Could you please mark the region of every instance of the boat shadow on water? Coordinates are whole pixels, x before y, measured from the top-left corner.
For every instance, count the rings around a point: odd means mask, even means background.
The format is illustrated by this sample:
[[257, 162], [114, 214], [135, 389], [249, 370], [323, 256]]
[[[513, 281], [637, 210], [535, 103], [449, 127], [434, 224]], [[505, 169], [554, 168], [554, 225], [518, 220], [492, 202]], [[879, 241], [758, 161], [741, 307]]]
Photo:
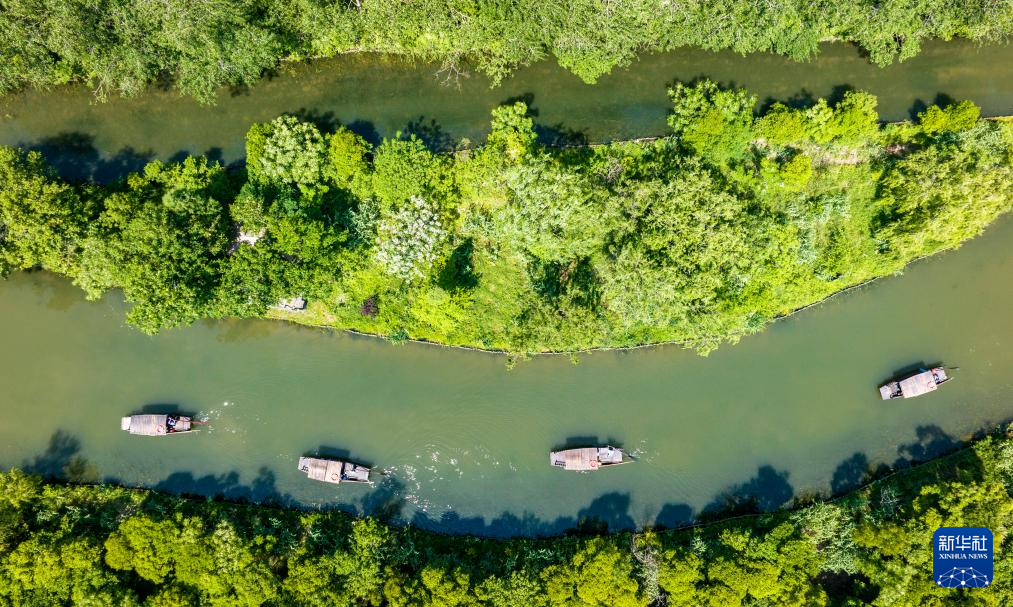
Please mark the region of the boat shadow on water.
[[623, 449], [623, 441], [610, 437], [602, 439], [595, 435], [578, 436], [567, 437], [562, 444], [558, 444], [552, 447], [551, 451], [560, 451], [569, 449], [608, 445], [619, 449]]
[[877, 385], [880, 385], [906, 377], [925, 369], [930, 369], [943, 366], [942, 363], [928, 364], [924, 361], [918, 361], [895, 370], [887, 377], [883, 378]]
[[[752, 477], [717, 493], [705, 507], [696, 512], [690, 504], [679, 502], [664, 503], [654, 513], [635, 509], [631, 493], [615, 491], [603, 493], [569, 516], [547, 519], [530, 512], [505, 511], [494, 517], [464, 516], [454, 511], [431, 514], [412, 507], [409, 501], [411, 496], [403, 481], [393, 475], [384, 476], [357, 498], [320, 505], [303, 503], [278, 488], [276, 472], [263, 465], [251, 481], [244, 483], [241, 471], [196, 476], [190, 471], [176, 471], [149, 486], [155, 490], [178, 495], [272, 506], [344, 511], [354, 515], [367, 515], [398, 525], [406, 524], [437, 532], [499, 538], [522, 536], [592, 535], [641, 527], [676, 528], [738, 516], [768, 512], [784, 507], [799, 506], [842, 494], [901, 469], [960, 449], [966, 444], [934, 424], [915, 428], [916, 440], [898, 446], [894, 462], [873, 465], [865, 454], [856, 451], [829, 472], [830, 495], [809, 491], [797, 492], [790, 482], [788, 471], [762, 464]], [[104, 482], [136, 486], [136, 481], [100, 474], [98, 468], [83, 456], [80, 440], [68, 432], [59, 429], [51, 437], [45, 450], [33, 458], [24, 460], [21, 466], [25, 471], [58, 480], [89, 483]], [[348, 451], [321, 445], [318, 452], [346, 458]]]
[[144, 405], [128, 415], [150, 415], [157, 414], [194, 416], [193, 412], [184, 412], [181, 408], [179, 404], [173, 403], [154, 403]]

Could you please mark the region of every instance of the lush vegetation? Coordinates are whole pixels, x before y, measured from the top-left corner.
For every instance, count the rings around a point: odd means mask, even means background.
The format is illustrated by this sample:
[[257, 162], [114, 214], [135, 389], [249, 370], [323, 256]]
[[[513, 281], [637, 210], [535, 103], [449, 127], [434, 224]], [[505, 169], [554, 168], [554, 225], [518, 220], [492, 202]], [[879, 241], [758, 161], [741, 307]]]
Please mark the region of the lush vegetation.
[[[246, 170], [231, 173], [201, 157], [178, 163], [153, 162], [140, 172], [112, 185], [68, 184], [55, 177], [37, 153], [0, 148], [0, 270], [44, 268], [70, 276], [92, 299], [117, 286], [133, 304], [128, 320], [148, 333], [207, 317], [268, 315], [384, 335], [395, 341], [414, 338], [514, 352], [561, 351], [675, 341], [705, 350], [763, 328], [770, 320], [857, 283], [899, 271], [913, 259], [957, 246], [1010, 208], [1013, 197], [1013, 124], [980, 118], [970, 101], [926, 109], [918, 122], [879, 126], [874, 97], [857, 91], [798, 110], [777, 104], [755, 118], [753, 97], [741, 90], [723, 90], [707, 81], [672, 88], [671, 136], [654, 141], [562, 148], [540, 146], [524, 104], [500, 107], [493, 112], [492, 131], [484, 147], [437, 155], [412, 135], [386, 140], [374, 148], [346, 128], [330, 134], [288, 115], [249, 129]], [[305, 313], [271, 309], [280, 299], [304, 295], [312, 303]]]
[[[52, 485], [16, 470], [0, 474], [0, 606], [64, 605], [282, 605], [432, 607], [614, 607], [682, 606], [885, 607], [1001, 606], [1013, 601], [1009, 531], [1013, 521], [1013, 440], [998, 435], [978, 442], [973, 448], [887, 478], [832, 502], [812, 502], [792, 511], [733, 519], [692, 529], [597, 536], [579, 532], [553, 539], [492, 540], [437, 535], [334, 512], [304, 512], [173, 497], [153, 492], [106, 486]], [[932, 580], [932, 532], [940, 526], [986, 526], [994, 532], [994, 582], [989, 589], [958, 590], [937, 587]]]
[[1006, 40], [1013, 29], [1013, 8], [1002, 0], [846, 0], [737, 0], [674, 2], [658, 0], [572, 0], [565, 2], [538, 0], [416, 0], [401, 3], [384, 0], [206, 0], [5, 0], [0, 6], [0, 92], [78, 81], [86, 82], [101, 97], [109, 94], [136, 95], [153, 82], [170, 85], [205, 102], [213, 101], [217, 87], [250, 85], [283, 59], [294, 60], [353, 52], [380, 52], [439, 62], [451, 73], [468, 63], [497, 81], [517, 67], [551, 56], [589, 83], [618, 65], [628, 64], [638, 53], [690, 46], [713, 50], [731, 49], [739, 53], [769, 51], [804, 60], [817, 54], [821, 40], [846, 40], [861, 46], [873, 62], [883, 65], [918, 54], [923, 39], [962, 37], [980, 41]]

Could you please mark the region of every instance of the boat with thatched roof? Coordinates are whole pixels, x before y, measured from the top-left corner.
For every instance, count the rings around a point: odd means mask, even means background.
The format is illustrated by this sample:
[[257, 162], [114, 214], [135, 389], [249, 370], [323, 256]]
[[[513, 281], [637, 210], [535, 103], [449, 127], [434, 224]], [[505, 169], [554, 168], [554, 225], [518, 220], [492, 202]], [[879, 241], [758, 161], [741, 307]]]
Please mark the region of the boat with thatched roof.
[[902, 379], [888, 382], [879, 388], [882, 400], [891, 400], [897, 398], [913, 398], [936, 390], [938, 386], [953, 378], [947, 375], [945, 368], [940, 366], [928, 370], [922, 369], [917, 372]]
[[139, 414], [121, 418], [121, 429], [135, 435], [152, 436], [160, 436], [192, 432], [196, 430], [193, 426], [201, 422], [195, 422], [188, 416], [173, 414]]
[[345, 483], [369, 483], [370, 468], [353, 463], [341, 460], [310, 457], [299, 457], [298, 469], [305, 474], [312, 480], [336, 484]]
[[555, 467], [559, 467], [571, 471], [594, 471], [600, 468], [627, 463], [634, 461], [622, 449], [610, 446], [602, 447], [589, 447], [573, 448], [550, 452], [550, 464]]

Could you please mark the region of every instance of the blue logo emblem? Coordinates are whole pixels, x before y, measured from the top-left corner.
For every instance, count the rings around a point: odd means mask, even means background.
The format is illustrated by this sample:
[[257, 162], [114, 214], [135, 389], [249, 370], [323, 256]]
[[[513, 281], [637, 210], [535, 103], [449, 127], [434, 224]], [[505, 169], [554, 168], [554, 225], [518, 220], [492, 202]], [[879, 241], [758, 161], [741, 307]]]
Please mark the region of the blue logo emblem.
[[933, 535], [933, 577], [937, 585], [944, 587], [983, 587], [991, 584], [993, 572], [993, 534], [989, 529], [982, 527], [940, 527]]

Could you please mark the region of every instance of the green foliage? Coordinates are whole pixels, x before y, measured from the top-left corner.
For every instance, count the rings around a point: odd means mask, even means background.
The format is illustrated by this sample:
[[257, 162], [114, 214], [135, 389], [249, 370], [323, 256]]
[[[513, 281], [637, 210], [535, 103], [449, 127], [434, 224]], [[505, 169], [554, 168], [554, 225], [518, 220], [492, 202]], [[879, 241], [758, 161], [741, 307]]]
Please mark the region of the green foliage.
[[601, 538], [591, 540], [564, 565], [551, 565], [542, 572], [549, 604], [579, 607], [646, 607], [647, 603], [640, 594], [638, 584], [633, 575], [633, 562], [628, 552], [622, 551], [613, 543]]
[[412, 196], [408, 203], [384, 216], [377, 227], [377, 236], [376, 259], [392, 275], [408, 281], [422, 280], [427, 276], [440, 253], [446, 236], [446, 232], [433, 205], [419, 196]]
[[856, 145], [874, 141], [879, 130], [877, 113], [875, 109], [878, 101], [871, 94], [859, 91], [848, 91], [832, 111], [826, 110], [825, 105], [819, 103], [808, 112], [816, 143], [832, 143], [846, 145]]
[[698, 155], [707, 157], [719, 162], [740, 157], [747, 151], [749, 142], [752, 137], [753, 109], [756, 99], [743, 90], [727, 90], [708, 80], [702, 80], [691, 87], [678, 83], [668, 91], [675, 108], [668, 118], [668, 123], [682, 142]]
[[124, 188], [113, 191], [104, 201], [104, 209], [82, 243], [81, 269], [74, 279], [91, 298], [97, 298], [110, 288], [121, 287], [128, 301], [136, 303], [128, 314], [128, 320], [149, 334], [168, 327], [190, 323], [208, 314], [228, 241], [223, 196], [227, 196], [222, 168], [218, 164], [210, 165], [203, 159], [190, 158], [178, 165], [167, 165], [157, 161], [148, 165], [142, 174], [131, 175]]
[[330, 138], [328, 158], [330, 162], [330, 169], [333, 173], [335, 179], [339, 184], [352, 182], [355, 178], [367, 174], [368, 168], [366, 157], [370, 152], [370, 146], [363, 138], [344, 127], [340, 127]]
[[[957, 246], [962, 241], [976, 235], [998, 215], [1008, 210], [1013, 199], [1013, 168], [1007, 159], [981, 155], [980, 143], [984, 136], [974, 140], [941, 141], [917, 151], [893, 163], [884, 174], [880, 183], [881, 224], [876, 235], [884, 243], [887, 254], [900, 260], [926, 255], [935, 250]], [[995, 135], [1001, 134], [989, 129]]]
[[819, 503], [796, 512], [791, 519], [801, 529], [801, 533], [812, 545], [822, 563], [822, 568], [827, 571], [844, 572], [851, 574], [857, 573], [860, 556], [853, 540], [855, 525], [852, 515], [844, 506], [832, 503]]
[[528, 114], [528, 106], [522, 102], [517, 102], [511, 105], [497, 107], [492, 112], [492, 118], [491, 131], [485, 147], [488, 153], [504, 159], [509, 163], [517, 163], [532, 153], [537, 146], [533, 120]]
[[326, 190], [323, 174], [327, 157], [327, 150], [322, 136], [315, 126], [291, 116], [281, 116], [270, 123], [263, 145], [258, 158], [257, 171], [264, 179], [298, 187], [303, 194], [310, 195]]
[[[879, 607], [918, 607], [957, 604], [996, 607], [1013, 602], [1013, 586], [1008, 579], [1013, 503], [1008, 484], [1013, 438], [998, 433], [948, 457], [903, 470], [836, 500], [800, 509], [732, 519], [683, 530], [502, 540], [432, 534], [409, 526], [398, 528], [336, 512], [300, 511], [181, 498], [154, 492], [114, 487], [46, 484], [15, 469], [0, 476], [0, 605], [84, 604], [117, 606], [264, 605], [354, 607], [645, 607], [650, 604], [687, 607], [873, 605]], [[994, 532], [995, 580], [987, 592], [958, 594], [936, 586], [932, 581], [931, 533], [940, 526], [986, 526]]]
[[756, 123], [755, 131], [758, 137], [765, 139], [770, 144], [780, 146], [803, 143], [811, 137], [810, 126], [805, 112], [794, 110], [780, 103], [775, 103]]
[[771, 605], [799, 607], [826, 605], [826, 597], [822, 588], [812, 583], [811, 578], [820, 571], [811, 542], [800, 538], [796, 527], [788, 523], [781, 523], [759, 538], [744, 529], [726, 529], [721, 531], [713, 547], [714, 557], [707, 565], [708, 584], [701, 594], [713, 605], [758, 603]]
[[494, 208], [491, 214], [491, 230], [483, 233], [484, 237], [507, 243], [542, 261], [562, 263], [588, 256], [601, 246], [603, 238], [610, 228], [609, 221], [610, 210], [603, 203], [603, 197], [595, 196], [596, 188], [581, 177], [559, 166], [547, 157], [541, 157], [523, 165], [505, 170], [501, 175], [506, 195], [506, 202]]
[[374, 159], [372, 186], [372, 191], [379, 200], [383, 211], [387, 212], [405, 205], [414, 197], [432, 198], [432, 194], [442, 191], [443, 161], [427, 149], [421, 140], [412, 135], [406, 139], [397, 138], [390, 140], [384, 140], [377, 150]]
[[[70, 276], [94, 298], [118, 286], [135, 305], [128, 318], [149, 333], [209, 316], [283, 316], [293, 321], [355, 329], [402, 341], [409, 338], [525, 353], [677, 341], [704, 352], [764, 328], [770, 321], [852, 285], [896, 272], [913, 259], [960, 245], [1009, 209], [1013, 198], [1013, 128], [1006, 122], [977, 119], [974, 105], [954, 104], [915, 124], [878, 127], [873, 97], [852, 91], [833, 106], [822, 100], [799, 110], [777, 105], [754, 121], [751, 95], [704, 82], [673, 87], [672, 137], [566, 149], [540, 146], [524, 103], [495, 109], [489, 142], [476, 149], [436, 155], [414, 136], [383, 141], [373, 153], [361, 138], [343, 129], [328, 140], [313, 126], [289, 116], [249, 129], [247, 171], [227, 175], [219, 165], [197, 157], [178, 164], [153, 163], [123, 182], [106, 186], [66, 184], [55, 178], [37, 155], [0, 149], [0, 170], [11, 185], [0, 197], [0, 250], [8, 268], [43, 266]], [[302, 314], [271, 310], [280, 299], [305, 296], [311, 307]], [[928, 128], [942, 111], [949, 126]]]
[[766, 179], [775, 185], [789, 191], [799, 192], [804, 190], [810, 181], [813, 172], [811, 159], [804, 154], [798, 153], [780, 163], [777, 159], [764, 158], [761, 162], [761, 171]]
[[28, 269], [39, 266], [61, 273], [73, 273], [78, 262], [80, 241], [94, 213], [87, 200], [67, 184], [59, 181], [38, 152], [27, 152], [7, 147], [0, 147], [0, 180], [4, 185], [0, 190], [0, 276], [10, 269]]
[[945, 131], [959, 131], [972, 128], [980, 118], [980, 109], [972, 102], [965, 100], [948, 105], [945, 110], [934, 104], [918, 115], [920, 125], [925, 133], [936, 134]]
[[444, 72], [453, 73], [463, 64], [473, 65], [497, 83], [516, 68], [551, 56], [589, 84], [644, 52], [674, 51], [689, 46], [713, 50], [730, 49], [738, 53], [774, 52], [802, 61], [818, 54], [820, 41], [841, 40], [861, 46], [875, 64], [885, 65], [917, 55], [922, 39], [963, 37], [984, 42], [1003, 41], [1013, 30], [1013, 15], [1005, 2], [961, 2], [950, 0], [863, 2], [784, 0], [773, 6], [747, 0], [730, 0], [667, 6], [648, 0], [633, 0], [620, 4], [603, 0], [575, 0], [563, 3], [540, 0], [488, 0], [481, 2], [435, 0], [395, 3], [384, 0], [270, 2], [254, 0], [221, 0], [217, 2], [121, 0], [97, 3], [87, 0], [7, 0], [0, 14], [0, 92], [80, 81], [92, 86], [100, 99], [112, 94], [138, 95], [152, 82], [169, 80], [176, 89], [205, 103], [214, 103], [220, 86], [240, 87], [252, 84], [282, 62], [354, 52], [388, 53], [440, 63]]
[[176, 543], [177, 525], [170, 521], [157, 521], [148, 516], [141, 515], [128, 518], [105, 541], [105, 562], [114, 569], [135, 571], [141, 578], [156, 583], [162, 583], [172, 567], [174, 556], [178, 549]]

